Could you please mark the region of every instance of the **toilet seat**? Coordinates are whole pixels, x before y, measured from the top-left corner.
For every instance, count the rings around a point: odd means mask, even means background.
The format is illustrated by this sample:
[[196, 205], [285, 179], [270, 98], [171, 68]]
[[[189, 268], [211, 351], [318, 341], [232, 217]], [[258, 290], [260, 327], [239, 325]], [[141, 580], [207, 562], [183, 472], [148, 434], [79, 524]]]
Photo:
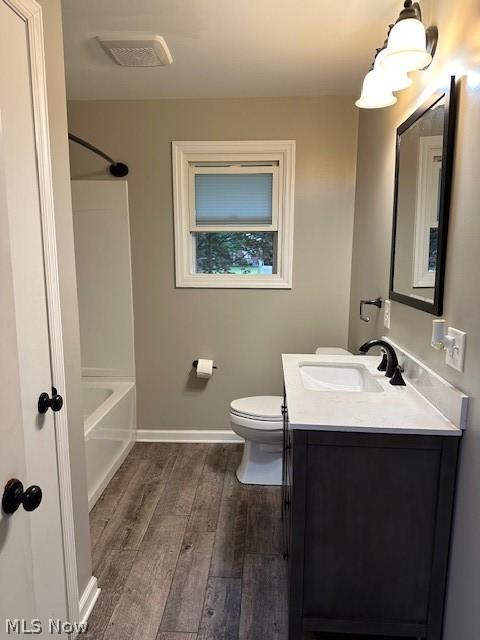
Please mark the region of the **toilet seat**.
[[[283, 420], [278, 420], [274, 421], [243, 416], [232, 412], [230, 412], [230, 422], [240, 427], [244, 427], [257, 433], [276, 432], [280, 433], [283, 432]], [[241, 437], [245, 437], [243, 433]]]
[[281, 396], [256, 396], [237, 399], [231, 402], [230, 409], [230, 414], [246, 419], [261, 422], [272, 422], [277, 423], [283, 421], [281, 410], [283, 399]]

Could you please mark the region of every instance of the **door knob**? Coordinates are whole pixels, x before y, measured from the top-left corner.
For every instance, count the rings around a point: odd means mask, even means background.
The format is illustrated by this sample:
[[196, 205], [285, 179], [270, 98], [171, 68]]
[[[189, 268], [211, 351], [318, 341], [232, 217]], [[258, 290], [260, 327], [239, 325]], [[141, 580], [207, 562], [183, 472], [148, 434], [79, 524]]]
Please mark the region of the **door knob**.
[[55, 413], [61, 410], [63, 406], [63, 400], [62, 396], [58, 394], [57, 389], [53, 387], [52, 390], [52, 398], [45, 392], [41, 393], [38, 400], [38, 413], [45, 414], [50, 407]]
[[26, 511], [33, 511], [40, 505], [42, 498], [42, 491], [40, 487], [36, 485], [32, 485], [25, 490], [20, 480], [13, 478], [8, 481], [5, 487], [2, 499], [2, 508], [5, 514], [13, 514], [21, 504]]

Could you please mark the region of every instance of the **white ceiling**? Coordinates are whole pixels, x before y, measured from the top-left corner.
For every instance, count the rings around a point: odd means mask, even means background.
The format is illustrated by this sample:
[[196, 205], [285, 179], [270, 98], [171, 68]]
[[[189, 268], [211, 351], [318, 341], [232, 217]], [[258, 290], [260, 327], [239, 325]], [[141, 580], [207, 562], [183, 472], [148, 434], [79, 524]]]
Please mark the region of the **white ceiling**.
[[[181, 97], [209, 97], [354, 95], [358, 93], [363, 76], [370, 64], [375, 47], [381, 44], [385, 36], [387, 25], [397, 16], [402, 4], [400, 0], [377, 0], [369, 3], [363, 0], [63, 0], [64, 32], [68, 99], [147, 99]], [[135, 68], [118, 67], [95, 41], [95, 35], [118, 31], [138, 31], [163, 35], [175, 60], [169, 67]]]

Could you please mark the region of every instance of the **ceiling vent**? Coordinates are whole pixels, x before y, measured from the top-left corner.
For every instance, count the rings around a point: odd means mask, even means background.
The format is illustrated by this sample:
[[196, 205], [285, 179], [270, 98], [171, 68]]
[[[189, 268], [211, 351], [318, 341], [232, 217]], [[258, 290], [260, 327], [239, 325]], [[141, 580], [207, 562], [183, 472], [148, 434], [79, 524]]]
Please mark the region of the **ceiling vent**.
[[103, 48], [114, 61], [120, 66], [133, 67], [148, 67], [169, 65], [173, 62], [173, 58], [163, 37], [158, 35], [142, 34], [123, 34], [118, 33], [105, 36], [98, 36], [97, 39]]

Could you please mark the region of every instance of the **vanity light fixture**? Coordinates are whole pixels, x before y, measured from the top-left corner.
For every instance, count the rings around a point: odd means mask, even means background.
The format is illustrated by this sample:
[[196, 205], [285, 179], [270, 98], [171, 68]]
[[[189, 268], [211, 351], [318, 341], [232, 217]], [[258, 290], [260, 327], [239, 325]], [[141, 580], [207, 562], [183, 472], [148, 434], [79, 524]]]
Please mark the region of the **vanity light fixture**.
[[411, 0], [405, 0], [403, 8], [389, 34], [387, 47], [380, 64], [387, 72], [392, 71], [408, 72], [427, 68], [430, 64], [436, 49], [438, 38], [438, 28], [432, 25], [427, 28], [423, 25], [420, 4]]
[[398, 71], [394, 71], [387, 73], [382, 66], [382, 61], [386, 53], [387, 45], [386, 41], [381, 49], [377, 49], [375, 58], [371, 68], [365, 77], [362, 88], [361, 97], [356, 102], [356, 106], [360, 108], [380, 108], [393, 105], [397, 100], [393, 93], [407, 88], [413, 83], [406, 72]]
[[390, 25], [387, 39], [384, 43], [382, 48], [377, 49], [374, 61], [370, 70], [364, 78], [361, 95], [355, 104], [360, 108], [380, 108], [390, 106], [396, 103], [397, 99], [392, 93], [408, 88], [413, 83], [408, 73], [415, 70], [422, 70], [428, 67], [431, 62], [436, 49], [438, 38], [438, 30], [436, 26], [424, 27], [419, 3], [411, 0], [405, 0], [404, 6], [395, 24]]
[[364, 79], [360, 98], [355, 103], [357, 107], [370, 109], [391, 106], [397, 102], [397, 98], [393, 95], [392, 88], [389, 81], [388, 75], [380, 68], [376, 68], [375, 63], [366, 75]]
[[388, 72], [385, 71], [382, 66], [382, 62], [385, 57], [387, 49], [387, 41], [385, 41], [384, 46], [380, 49], [378, 49], [374, 64], [374, 68], [383, 71], [387, 78], [387, 80], [393, 92], [400, 91], [408, 88], [412, 85], [412, 80], [406, 71], [393, 69]]

